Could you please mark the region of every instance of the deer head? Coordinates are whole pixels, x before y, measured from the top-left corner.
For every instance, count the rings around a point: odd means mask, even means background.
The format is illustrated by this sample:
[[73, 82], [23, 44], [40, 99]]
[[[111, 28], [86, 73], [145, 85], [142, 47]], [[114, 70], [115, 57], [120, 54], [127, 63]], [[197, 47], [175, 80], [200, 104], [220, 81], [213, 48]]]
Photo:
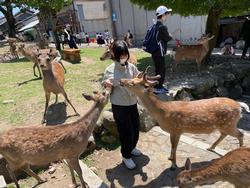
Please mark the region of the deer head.
[[109, 59], [113, 59], [114, 57], [113, 51], [113, 47], [115, 40], [112, 39], [111, 41], [107, 43], [107, 47], [105, 52], [104, 53], [100, 58], [101, 62], [102, 61]]
[[39, 66], [40, 66], [42, 70], [51, 70], [52, 66], [51, 61], [54, 59], [52, 53], [52, 49], [49, 49], [51, 50], [47, 53], [41, 53], [39, 50], [39, 48], [36, 53], [37, 58]]
[[18, 47], [18, 51], [21, 52], [23, 49], [24, 51], [25, 45], [26, 44], [20, 44]]
[[144, 91], [152, 91], [153, 87], [158, 84], [158, 81], [156, 80], [160, 79], [160, 75], [155, 76], [151, 77], [147, 76], [147, 72], [150, 67], [151, 66], [148, 66], [145, 71], [138, 74], [135, 78], [131, 79], [121, 79], [120, 84], [120, 85], [129, 89], [130, 90], [134, 91], [135, 93], [139, 91], [143, 92]]
[[93, 92], [93, 95], [89, 95], [85, 93], [82, 94], [82, 95], [86, 100], [91, 101], [91, 100], [97, 103], [99, 103], [105, 105], [108, 103], [109, 97], [109, 92], [105, 90], [105, 92], [104, 90], [101, 94], [100, 92], [96, 91]]
[[190, 173], [191, 169], [191, 162], [189, 158], [188, 157], [185, 163], [185, 170], [181, 172], [180, 173], [177, 177], [177, 183], [180, 188], [191, 188], [195, 187], [193, 180]]

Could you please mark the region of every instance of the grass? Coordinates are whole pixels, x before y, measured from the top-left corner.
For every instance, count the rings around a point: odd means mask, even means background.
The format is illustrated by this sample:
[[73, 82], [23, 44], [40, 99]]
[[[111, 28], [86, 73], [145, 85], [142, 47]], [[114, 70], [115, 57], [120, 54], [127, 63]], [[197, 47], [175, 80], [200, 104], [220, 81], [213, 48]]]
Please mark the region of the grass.
[[[6, 125], [11, 126], [17, 126], [29, 123], [39, 124], [41, 120], [44, 108], [45, 98], [41, 80], [34, 79], [32, 67], [34, 65], [25, 58], [17, 61], [6, 63], [0, 63], [0, 125], [3, 129]], [[90, 60], [90, 62], [83, 62], [79, 64], [66, 65], [67, 73], [65, 76], [65, 88], [72, 103], [79, 107], [83, 106], [87, 107], [92, 102], [86, 102], [81, 95], [82, 91], [91, 93], [94, 90], [98, 90], [100, 87], [100, 83], [105, 69], [112, 61], [100, 61], [99, 58], [105, 50], [105, 48], [85, 48], [81, 50], [81, 56], [82, 56]], [[138, 51], [136, 54], [139, 61], [138, 68], [143, 71], [148, 64], [152, 65], [151, 58], [148, 54]], [[51, 104], [55, 97], [53, 94], [51, 96]], [[59, 100], [64, 100], [62, 96], [60, 96]], [[8, 103], [3, 103], [7, 101], [11, 101]], [[21, 83], [24, 84], [17, 85]]]

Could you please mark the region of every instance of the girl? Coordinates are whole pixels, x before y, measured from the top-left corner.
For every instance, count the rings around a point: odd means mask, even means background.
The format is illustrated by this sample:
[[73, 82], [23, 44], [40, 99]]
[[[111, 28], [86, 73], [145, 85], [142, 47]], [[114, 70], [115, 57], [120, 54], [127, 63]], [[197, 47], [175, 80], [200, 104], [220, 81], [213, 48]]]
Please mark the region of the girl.
[[139, 73], [138, 69], [132, 64], [128, 62], [129, 57], [129, 53], [127, 45], [125, 41], [120, 41], [115, 41], [113, 46], [112, 53], [114, 56], [114, 61], [111, 65], [106, 68], [104, 75], [103, 84], [105, 88], [112, 88], [111, 92], [110, 99], [112, 106], [113, 116], [117, 125], [121, 144], [121, 152], [123, 159], [124, 163], [128, 169], [133, 169], [137, 166], [132, 159], [132, 155], [137, 156], [141, 155], [141, 152], [136, 147], [139, 137], [139, 125], [140, 127], [139, 119], [139, 115], [137, 107], [137, 100], [136, 96], [131, 93], [124, 88], [119, 85], [119, 81], [124, 78], [131, 79], [137, 76]]

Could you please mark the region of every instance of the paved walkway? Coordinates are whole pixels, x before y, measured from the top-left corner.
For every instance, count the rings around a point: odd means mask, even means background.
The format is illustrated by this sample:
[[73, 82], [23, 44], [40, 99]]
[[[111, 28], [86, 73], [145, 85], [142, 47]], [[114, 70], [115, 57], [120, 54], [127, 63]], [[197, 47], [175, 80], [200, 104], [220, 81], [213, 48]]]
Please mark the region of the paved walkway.
[[[128, 188], [132, 187], [141, 188], [173, 187], [177, 187], [175, 179], [179, 171], [170, 171], [171, 162], [168, 159], [170, 152], [170, 142], [168, 133], [163, 132], [159, 127], [155, 127], [147, 133], [141, 133], [138, 147], [142, 150], [143, 154], [142, 156], [134, 158], [137, 165], [137, 169], [132, 171], [126, 169], [121, 162], [120, 152], [119, 149], [111, 151], [98, 151], [94, 153], [92, 157], [95, 168], [95, 172], [111, 187], [124, 187]], [[194, 168], [208, 164], [210, 160], [220, 157], [216, 154], [205, 149], [209, 146], [206, 142], [205, 144], [206, 138], [205, 137], [197, 139], [194, 139], [189, 136], [183, 135], [179, 144], [177, 152], [177, 165], [182, 168], [188, 156], [191, 160]], [[217, 182], [216, 184], [203, 186], [205, 188], [232, 188], [233, 186], [226, 182]], [[229, 150], [224, 150], [217, 147], [216, 151], [221, 154], [226, 154]], [[233, 142], [229, 144], [236, 146], [239, 143]]]

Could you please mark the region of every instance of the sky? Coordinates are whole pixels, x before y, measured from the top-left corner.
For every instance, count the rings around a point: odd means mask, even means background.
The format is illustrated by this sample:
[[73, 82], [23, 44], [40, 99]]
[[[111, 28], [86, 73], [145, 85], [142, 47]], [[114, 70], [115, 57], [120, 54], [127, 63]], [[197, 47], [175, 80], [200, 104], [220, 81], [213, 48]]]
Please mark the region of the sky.
[[[19, 8], [14, 8], [13, 10], [13, 14], [16, 14], [19, 10]], [[0, 12], [0, 17], [1, 17], [5, 16], [1, 13], [3, 12]]]

